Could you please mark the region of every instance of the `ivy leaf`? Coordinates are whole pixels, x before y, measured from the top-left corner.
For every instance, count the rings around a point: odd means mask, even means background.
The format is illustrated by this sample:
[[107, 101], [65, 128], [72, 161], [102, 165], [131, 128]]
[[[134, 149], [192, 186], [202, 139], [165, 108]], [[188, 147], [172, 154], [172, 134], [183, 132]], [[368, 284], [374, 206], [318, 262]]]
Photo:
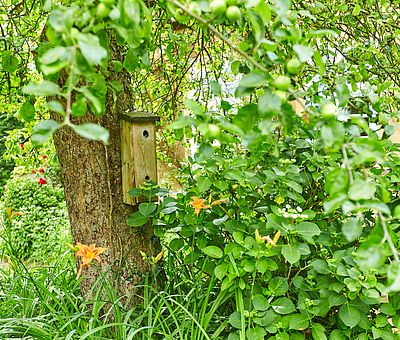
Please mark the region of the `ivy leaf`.
[[284, 298], [279, 298], [272, 303], [272, 307], [275, 312], [279, 314], [289, 314], [295, 311], [295, 306], [291, 300], [287, 298], [283, 297]]
[[79, 33], [77, 37], [78, 41], [78, 45], [85, 59], [87, 60], [89, 64], [93, 65], [97, 64], [101, 64], [102, 60], [107, 57], [107, 50], [103, 47], [101, 45], [98, 37], [92, 34], [85, 33]]
[[148, 222], [148, 217], [144, 216], [138, 211], [137, 211], [130, 215], [127, 221], [128, 225], [134, 227], [141, 226]]
[[14, 72], [18, 69], [18, 65], [19, 63], [17, 58], [9, 51], [5, 51], [2, 55], [2, 67], [5, 72], [13, 73]]
[[353, 328], [359, 323], [361, 319], [361, 315], [360, 312], [357, 307], [354, 306], [347, 303], [343, 305], [342, 305], [339, 310], [339, 316], [343, 323], [347, 326], [351, 328]]
[[79, 135], [90, 140], [102, 141], [104, 144], [108, 144], [109, 136], [109, 131], [103, 127], [97, 124], [93, 123], [83, 123], [85, 124], [77, 125], [73, 125], [73, 130]]
[[24, 94], [40, 96], [49, 96], [60, 95], [61, 92], [59, 86], [51, 81], [43, 80], [42, 82], [38, 83], [30, 83], [21, 90]]
[[357, 239], [361, 234], [363, 229], [361, 220], [355, 217], [351, 217], [346, 220], [342, 225], [342, 231], [348, 242], [351, 242]]
[[34, 146], [38, 146], [42, 145], [47, 141], [60, 125], [56, 121], [52, 120], [45, 120], [41, 122], [40, 122], [34, 127], [32, 131], [32, 135], [31, 139]]
[[157, 207], [156, 204], [149, 202], [147, 203], [141, 203], [138, 208], [139, 212], [144, 216], [149, 216], [155, 211]]
[[300, 252], [299, 248], [297, 244], [286, 244], [282, 246], [281, 252], [285, 259], [291, 264], [293, 264], [299, 261], [300, 259]]
[[223, 251], [219, 248], [215, 246], [208, 246], [204, 248], [203, 247], [202, 252], [205, 254], [210, 257], [215, 258], [222, 258], [223, 254]]

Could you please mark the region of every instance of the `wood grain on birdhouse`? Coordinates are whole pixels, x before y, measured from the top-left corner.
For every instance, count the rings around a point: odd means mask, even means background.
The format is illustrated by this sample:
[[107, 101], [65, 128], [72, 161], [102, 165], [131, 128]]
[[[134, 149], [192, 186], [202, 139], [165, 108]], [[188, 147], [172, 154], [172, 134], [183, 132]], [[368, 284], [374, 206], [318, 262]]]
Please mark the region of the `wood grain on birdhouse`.
[[157, 182], [156, 138], [156, 132], [155, 121], [159, 120], [159, 117], [151, 115], [145, 112], [134, 112], [132, 113], [124, 113], [121, 117], [121, 146], [123, 202], [127, 204], [134, 205], [147, 199], [143, 197], [134, 198], [129, 195], [128, 191], [133, 188], [140, 188], [146, 182]]

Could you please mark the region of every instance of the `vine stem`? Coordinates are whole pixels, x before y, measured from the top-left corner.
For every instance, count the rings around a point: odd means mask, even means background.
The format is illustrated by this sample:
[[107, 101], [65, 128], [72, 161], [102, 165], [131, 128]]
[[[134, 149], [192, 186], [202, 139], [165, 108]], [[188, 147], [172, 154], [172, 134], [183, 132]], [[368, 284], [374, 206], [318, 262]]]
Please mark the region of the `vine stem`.
[[390, 248], [394, 258], [397, 263], [399, 263], [400, 261], [400, 260], [397, 249], [396, 248], [391, 237], [384, 217], [381, 211], [378, 211], [378, 213], [382, 226], [384, 232], [384, 236], [383, 241], [386, 241], [388, 244]]

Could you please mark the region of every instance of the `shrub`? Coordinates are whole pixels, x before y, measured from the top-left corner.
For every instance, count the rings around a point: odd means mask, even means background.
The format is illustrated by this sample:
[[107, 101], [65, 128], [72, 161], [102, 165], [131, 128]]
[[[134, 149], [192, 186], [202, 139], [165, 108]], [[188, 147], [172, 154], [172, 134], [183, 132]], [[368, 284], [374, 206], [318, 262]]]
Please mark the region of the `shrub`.
[[66, 206], [64, 199], [62, 188], [48, 184], [38, 185], [38, 178], [26, 177], [14, 178], [8, 181], [4, 195], [3, 214], [4, 223], [3, 236], [5, 241], [2, 246], [19, 258], [25, 260], [29, 259], [34, 261], [38, 260], [42, 261], [49, 257], [54, 250], [61, 245], [63, 240], [67, 240], [69, 233], [69, 225]]

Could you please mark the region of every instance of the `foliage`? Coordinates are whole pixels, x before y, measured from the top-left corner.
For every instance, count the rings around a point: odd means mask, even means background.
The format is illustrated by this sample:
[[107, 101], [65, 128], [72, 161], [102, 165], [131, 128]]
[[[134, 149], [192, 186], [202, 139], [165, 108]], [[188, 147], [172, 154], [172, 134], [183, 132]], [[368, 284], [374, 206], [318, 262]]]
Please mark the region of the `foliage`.
[[2, 136], [0, 140], [0, 155], [2, 156], [0, 159], [0, 167], [1, 171], [0, 176], [0, 198], [3, 191], [3, 187], [8, 178], [9, 178], [14, 166], [13, 162], [4, 158], [3, 155], [5, 152], [5, 148], [4, 137], [7, 132], [15, 128], [21, 127], [19, 122], [8, 113], [2, 113], [0, 120], [0, 136]]
[[3, 208], [2, 212], [4, 224], [3, 230], [1, 230], [3, 240], [2, 247], [6, 254], [13, 254], [20, 259], [34, 261], [42, 261], [46, 262], [51, 259], [49, 254], [53, 253], [69, 239], [69, 225], [66, 207], [64, 200], [63, 191], [59, 186], [52, 186], [51, 183], [45, 184], [39, 184], [42, 174], [38, 173], [38, 175], [33, 177], [20, 177], [13, 178], [8, 181], [4, 195]]
[[[179, 91], [194, 89], [187, 83], [179, 87], [188, 72], [190, 57], [199, 60], [201, 85], [195, 96], [185, 101], [188, 114], [172, 123], [173, 135], [193, 137], [198, 149], [186, 170], [186, 190], [174, 196], [151, 186], [131, 191], [132, 196], [146, 195], [150, 197], [127, 222], [139, 231], [148, 220], [153, 220], [156, 235], [164, 238], [168, 264], [175, 271], [166, 273], [170, 281], [180, 278], [182, 292], [198, 281], [215, 297], [227, 296], [225, 308], [219, 312], [224, 321], [222, 330], [202, 323], [202, 329], [233, 339], [293, 338], [336, 339], [395, 338], [394, 327], [399, 328], [400, 291], [399, 226], [400, 211], [398, 207], [399, 155], [390, 138], [398, 124], [398, 76], [393, 72], [399, 60], [398, 14], [389, 0], [346, 3], [341, 1], [311, 2], [282, 0], [270, 1], [192, 1], [186, 5], [175, 0], [152, 2], [151, 9], [139, 0], [73, 1], [68, 5], [54, 7], [47, 20], [46, 42], [38, 48], [38, 66], [46, 79], [26, 85], [22, 90], [28, 98], [35, 95], [48, 98], [47, 107], [62, 116], [62, 123], [47, 119], [34, 126], [32, 140], [34, 145], [42, 144], [59, 128], [69, 126], [80, 136], [107, 143], [109, 133], [98, 124], [76, 125], [72, 119], [90, 112], [97, 116], [104, 114], [107, 91], [116, 100], [121, 87], [117, 77], [126, 72], [135, 77], [136, 92], [142, 93], [159, 76], [148, 77], [149, 71], [161, 66], [169, 87], [154, 85], [140, 101], [154, 108], [164, 106], [164, 98], [174, 100]], [[198, 33], [199, 39], [185, 38], [176, 26]], [[203, 65], [212, 63], [213, 78], [203, 76]], [[226, 77], [239, 80], [229, 88], [222, 86]], [[153, 203], [152, 196], [162, 197], [159, 204]], [[4, 71], [11, 72], [14, 65], [10, 62]], [[112, 53], [118, 44], [122, 55]]]
[[[177, 277], [170, 277], [169, 283], [162, 292], [153, 289], [152, 282], [145, 282], [143, 288], [143, 302], [134, 308], [129, 308], [129, 297], [121, 298], [108, 280], [100, 276], [85, 299], [80, 294], [79, 283], [73, 270], [73, 257], [71, 252], [56, 255], [54, 261], [46, 266], [35, 266], [28, 268], [17, 258], [11, 255], [8, 261], [9, 267], [0, 268], [0, 336], [19, 338], [30, 337], [37, 339], [63, 339], [74, 337], [82, 339], [171, 339], [198, 338], [205, 339], [216, 338], [207, 334], [207, 326], [211, 324], [217, 337], [228, 321], [221, 323], [216, 312], [225, 302], [229, 294], [218, 292], [213, 286], [213, 281], [209, 282], [209, 286], [204, 285], [201, 273], [183, 285]], [[172, 262], [166, 268], [166, 272], [172, 275], [177, 275]], [[182, 288], [190, 286], [188, 291]]]

